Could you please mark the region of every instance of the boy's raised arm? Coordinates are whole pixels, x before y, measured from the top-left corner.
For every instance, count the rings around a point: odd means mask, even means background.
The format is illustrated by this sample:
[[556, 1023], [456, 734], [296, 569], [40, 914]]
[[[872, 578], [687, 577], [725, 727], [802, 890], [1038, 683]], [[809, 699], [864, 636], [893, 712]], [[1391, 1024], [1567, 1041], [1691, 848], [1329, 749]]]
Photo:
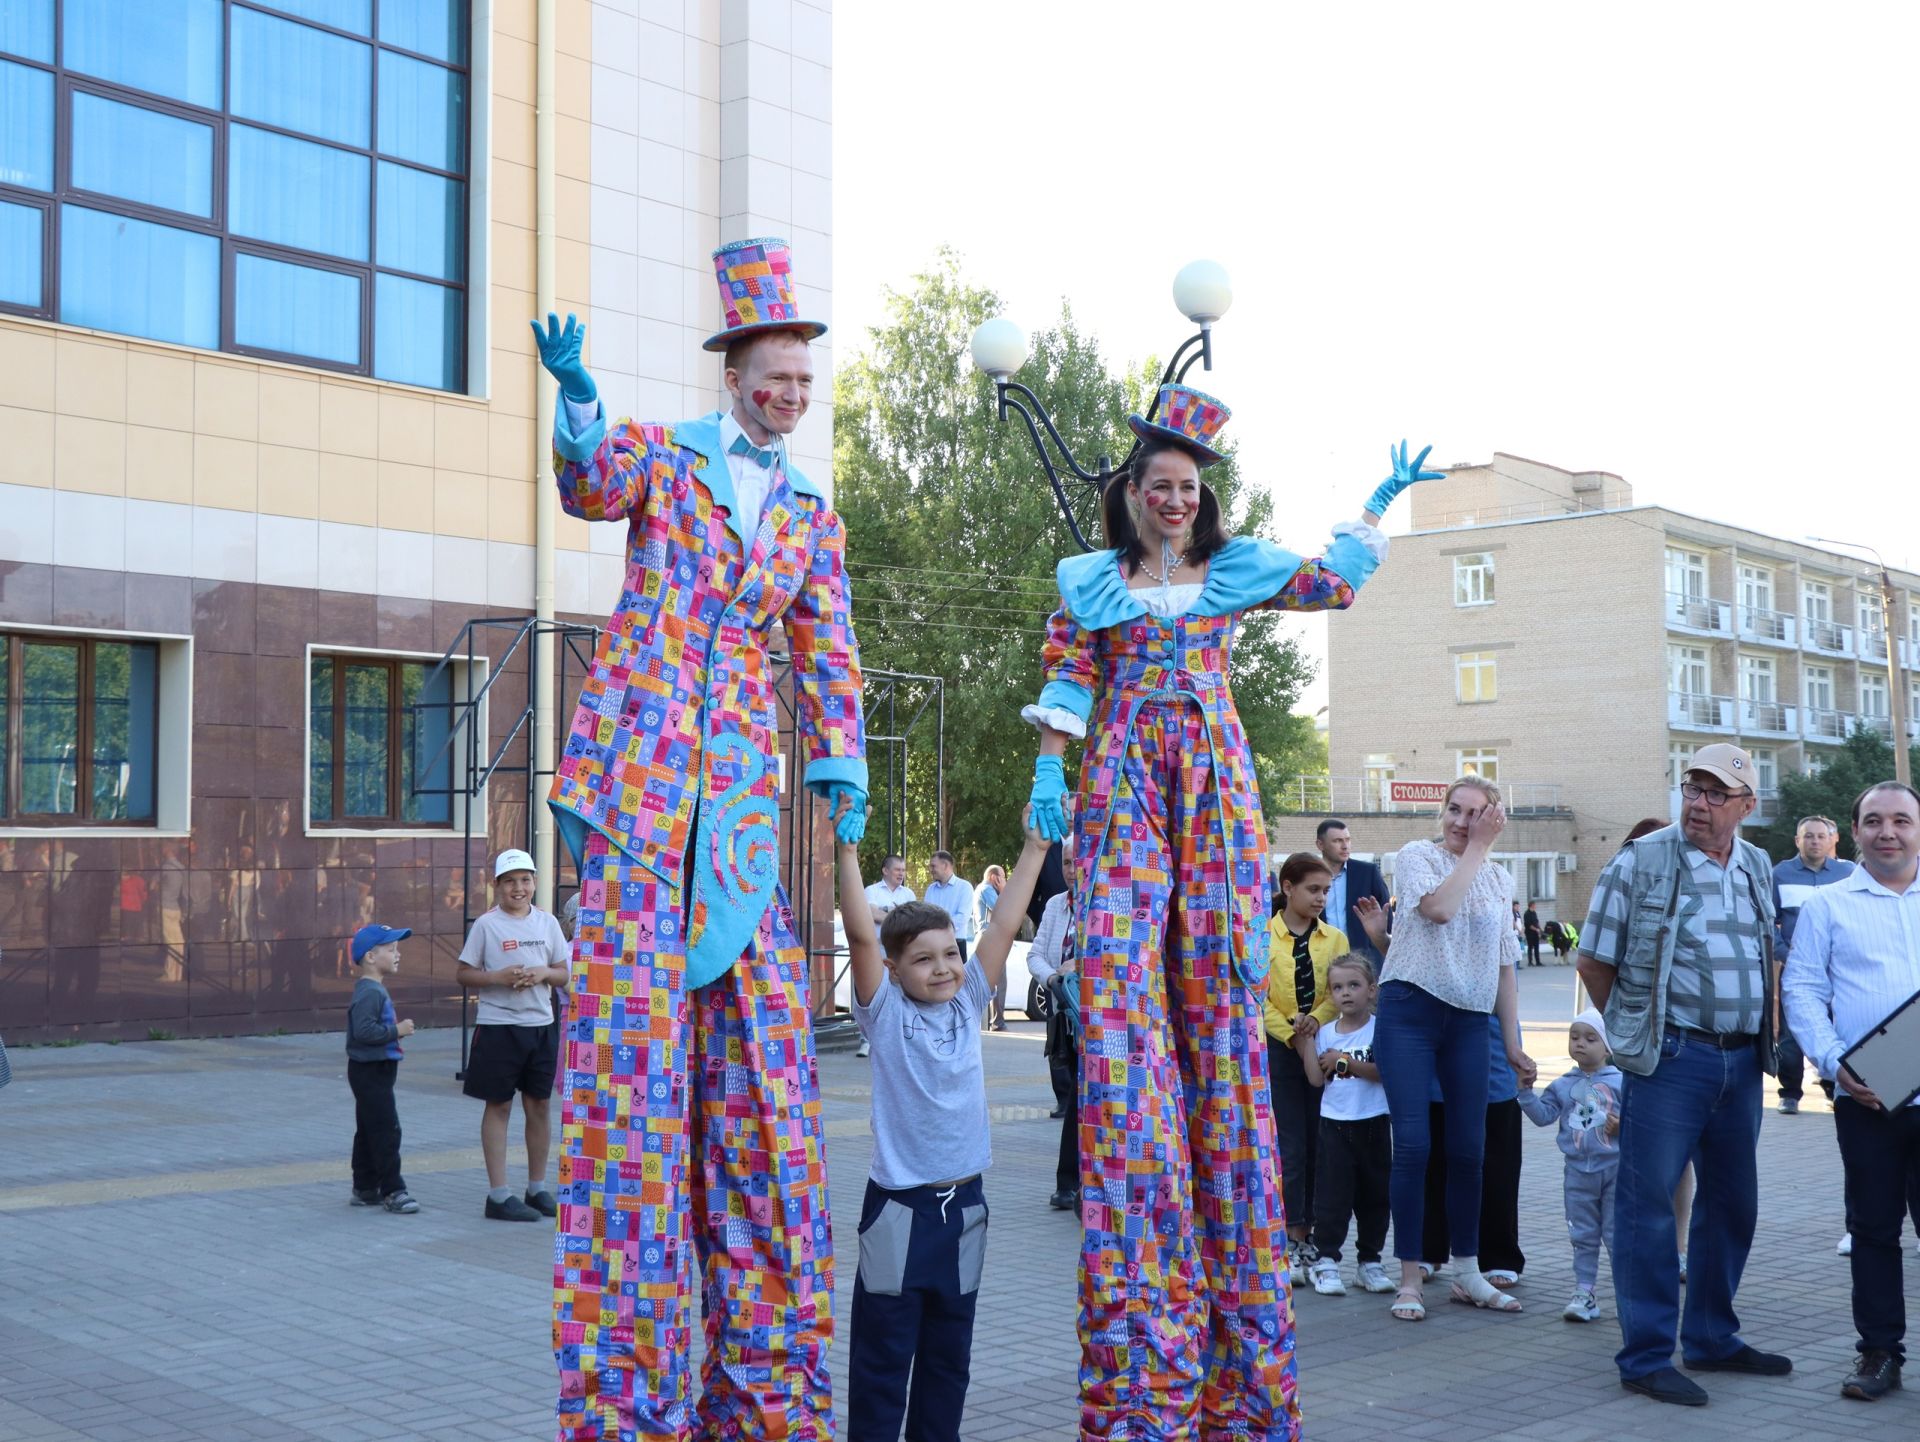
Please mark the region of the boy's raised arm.
[[843, 927], [849, 949], [856, 1001], [863, 1006], [870, 1002], [882, 979], [882, 953], [871, 909], [866, 901], [865, 888], [861, 873], [857, 845], [839, 842], [836, 847], [839, 898]]
[[[1004, 975], [1010, 949], [1026, 912], [1041, 868], [1051, 844], [1035, 827], [1033, 807], [1029, 804], [1023, 811], [1022, 823], [1025, 835], [1023, 851], [995, 908], [985, 935], [981, 937], [975, 951], [989, 985], [997, 988]], [[1072, 816], [1069, 801], [1068, 820]]]

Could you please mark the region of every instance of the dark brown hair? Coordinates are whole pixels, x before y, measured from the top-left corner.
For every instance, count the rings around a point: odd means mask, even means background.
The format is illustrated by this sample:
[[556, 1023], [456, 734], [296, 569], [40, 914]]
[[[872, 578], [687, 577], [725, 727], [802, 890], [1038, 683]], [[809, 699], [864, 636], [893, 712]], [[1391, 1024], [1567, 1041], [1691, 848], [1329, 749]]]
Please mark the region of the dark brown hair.
[[1289, 856], [1280, 869], [1273, 888], [1273, 910], [1276, 915], [1285, 907], [1285, 888], [1298, 883], [1306, 877], [1316, 871], [1332, 877], [1331, 866], [1316, 852], [1298, 852]]
[[[1139, 565], [1146, 559], [1146, 551], [1131, 516], [1127, 502], [1127, 486], [1145, 475], [1149, 463], [1161, 454], [1175, 452], [1192, 456], [1198, 465], [1200, 458], [1190, 448], [1159, 439], [1143, 442], [1130, 463], [1112, 478], [1102, 498], [1102, 524], [1107, 546], [1119, 552], [1121, 561], [1131, 568]], [[1202, 562], [1218, 552], [1228, 541], [1218, 496], [1202, 481], [1200, 505], [1193, 525], [1192, 542], [1187, 552], [1187, 559]]]
[[1635, 824], [1623, 839], [1623, 846], [1655, 831], [1670, 825], [1668, 821], [1655, 817], [1648, 817]]
[[897, 960], [917, 937], [927, 932], [939, 930], [953, 931], [953, 918], [944, 908], [917, 900], [905, 903], [891, 910], [882, 922], [880, 938], [883, 951], [889, 959]]

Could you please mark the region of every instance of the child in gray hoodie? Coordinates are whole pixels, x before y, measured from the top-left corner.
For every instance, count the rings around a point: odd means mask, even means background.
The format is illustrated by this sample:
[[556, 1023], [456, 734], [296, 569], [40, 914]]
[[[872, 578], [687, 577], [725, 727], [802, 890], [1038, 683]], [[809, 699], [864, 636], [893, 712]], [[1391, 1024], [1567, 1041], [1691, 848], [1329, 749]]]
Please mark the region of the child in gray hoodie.
[[1576, 1067], [1539, 1094], [1530, 1087], [1520, 1088], [1517, 1098], [1522, 1111], [1538, 1125], [1558, 1124], [1557, 1143], [1565, 1158], [1564, 1205], [1574, 1256], [1575, 1292], [1562, 1314], [1567, 1321], [1591, 1322], [1601, 1315], [1595, 1295], [1599, 1255], [1603, 1243], [1609, 1247], [1619, 1159], [1619, 1102], [1624, 1081], [1619, 1070], [1608, 1063], [1610, 1049], [1603, 1018], [1597, 1010], [1589, 1007], [1575, 1018], [1569, 1030], [1569, 1053]]

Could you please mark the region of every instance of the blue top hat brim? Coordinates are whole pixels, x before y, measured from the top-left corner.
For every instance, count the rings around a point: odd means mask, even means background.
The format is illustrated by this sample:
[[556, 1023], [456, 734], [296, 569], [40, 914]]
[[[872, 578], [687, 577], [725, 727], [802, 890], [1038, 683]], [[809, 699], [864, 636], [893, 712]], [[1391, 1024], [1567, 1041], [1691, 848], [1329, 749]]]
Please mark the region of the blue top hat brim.
[[762, 334], [781, 331], [793, 332], [809, 342], [827, 333], [828, 326], [816, 321], [786, 320], [754, 323], [727, 329], [710, 336], [703, 344], [703, 350], [710, 352], [723, 352], [737, 341]]
[[1186, 450], [1194, 455], [1203, 467], [1210, 466], [1224, 459], [1223, 453], [1194, 440], [1181, 432], [1148, 420], [1138, 414], [1128, 417], [1128, 426], [1140, 440], [1148, 442], [1166, 442]]

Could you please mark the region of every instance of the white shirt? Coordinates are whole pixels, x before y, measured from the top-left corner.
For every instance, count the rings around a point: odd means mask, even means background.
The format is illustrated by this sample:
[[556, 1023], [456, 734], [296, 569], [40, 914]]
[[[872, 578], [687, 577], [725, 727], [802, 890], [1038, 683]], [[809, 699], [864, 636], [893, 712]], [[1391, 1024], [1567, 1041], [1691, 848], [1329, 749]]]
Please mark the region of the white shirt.
[[1864, 865], [1857, 865], [1851, 875], [1812, 892], [1800, 909], [1783, 978], [1783, 1001], [1792, 1033], [1824, 1078], [1833, 1079], [1842, 1055], [1920, 989], [1920, 877], [1898, 894], [1874, 879]]
[[1520, 956], [1519, 940], [1511, 925], [1512, 877], [1506, 868], [1488, 861], [1481, 864], [1452, 920], [1440, 925], [1420, 914], [1419, 901], [1439, 888], [1460, 860], [1438, 843], [1422, 839], [1400, 849], [1396, 861], [1395, 882], [1398, 898], [1392, 948], [1387, 953], [1381, 981], [1407, 981], [1453, 1007], [1491, 1014], [1496, 1000], [1500, 966], [1515, 966]]
[[974, 894], [971, 884], [956, 874], [946, 882], [934, 881], [929, 884], [924, 899], [948, 912], [953, 920], [953, 928], [956, 939], [971, 941], [974, 934]]
[[891, 888], [882, 880], [867, 886], [865, 894], [870, 906], [877, 909], [891, 909], [916, 899], [915, 893], [911, 889], [904, 886]]
[[[720, 446], [734, 486], [738, 509], [736, 515], [744, 549], [750, 552], [775, 475], [785, 473], [787, 454], [785, 438], [775, 435], [764, 449], [775, 451], [777, 459], [773, 468], [763, 468], [746, 457], [731, 453], [736, 440], [746, 435], [730, 409], [724, 415], [720, 424]], [[569, 428], [576, 436], [603, 416], [603, 407], [598, 399], [584, 406], [563, 395], [560, 402], [566, 407]]]
[[1073, 923], [1071, 893], [1061, 891], [1046, 902], [1028, 953], [1027, 962], [1031, 975], [1043, 985], [1058, 971], [1065, 957]]
[[1374, 1046], [1375, 1018], [1369, 1014], [1362, 1026], [1351, 1032], [1340, 1031], [1343, 1017], [1316, 1032], [1316, 1046], [1323, 1063], [1325, 1079], [1321, 1108], [1321, 1117], [1341, 1121], [1357, 1121], [1388, 1115], [1389, 1107], [1383, 1082], [1367, 1080], [1357, 1075], [1333, 1076], [1328, 1058], [1334, 1053], [1368, 1051]]

